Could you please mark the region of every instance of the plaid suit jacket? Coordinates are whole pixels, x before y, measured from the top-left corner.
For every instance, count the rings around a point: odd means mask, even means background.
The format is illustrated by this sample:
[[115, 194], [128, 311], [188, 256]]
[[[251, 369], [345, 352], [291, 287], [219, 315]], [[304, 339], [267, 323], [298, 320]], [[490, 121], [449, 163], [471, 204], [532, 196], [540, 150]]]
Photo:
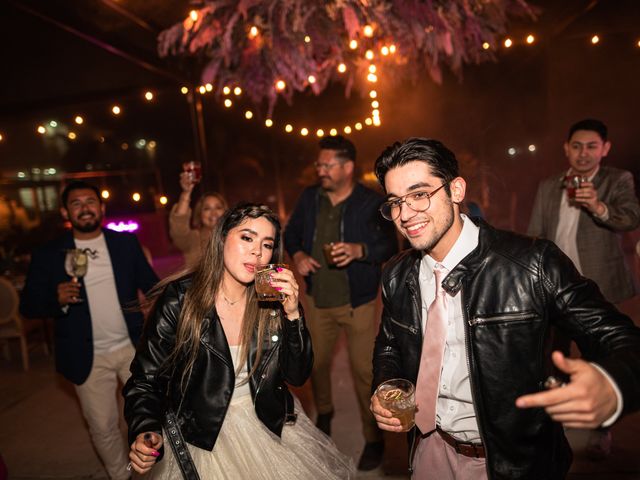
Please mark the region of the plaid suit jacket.
[[[613, 303], [617, 303], [633, 296], [635, 292], [632, 274], [625, 260], [621, 243], [622, 232], [634, 230], [640, 225], [640, 205], [635, 194], [633, 175], [627, 171], [602, 165], [593, 180], [599, 199], [606, 204], [609, 212], [609, 218], [605, 221], [596, 218], [585, 209], [581, 211], [578, 224], [577, 241], [577, 248], [583, 275], [595, 281], [606, 298]], [[559, 219], [559, 211], [563, 188], [562, 182], [566, 171], [545, 180], [539, 185], [528, 229], [529, 235], [554, 241]]]

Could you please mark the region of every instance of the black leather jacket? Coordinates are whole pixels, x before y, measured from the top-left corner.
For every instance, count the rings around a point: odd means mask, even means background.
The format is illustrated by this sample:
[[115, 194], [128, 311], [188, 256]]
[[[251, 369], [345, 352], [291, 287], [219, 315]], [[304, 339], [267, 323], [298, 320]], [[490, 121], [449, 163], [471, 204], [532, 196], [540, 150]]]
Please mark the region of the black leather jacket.
[[[185, 292], [191, 283], [189, 277], [168, 284], [153, 313], [145, 326], [143, 337], [131, 366], [132, 375], [124, 387], [125, 415], [129, 428], [129, 443], [133, 442], [138, 434], [149, 431], [161, 433], [164, 416], [168, 408], [175, 412], [185, 441], [203, 449], [212, 450], [218, 436], [234, 390], [235, 376], [233, 363], [225, 334], [215, 311], [205, 321], [198, 355], [182, 395], [180, 384], [183, 364], [168, 372], [161, 367], [173, 349], [175, 343], [177, 322]], [[248, 359], [248, 369], [252, 365], [258, 348], [262, 349], [261, 361], [249, 384], [257, 416], [272, 432], [279, 436], [287, 417], [293, 414], [293, 399], [284, 382], [297, 386], [302, 385], [310, 375], [313, 359], [311, 343], [303, 318], [293, 321], [283, 320], [281, 330], [270, 335], [258, 346], [254, 339]]]
[[[559, 328], [575, 340], [585, 358], [602, 366], [612, 377], [620, 388], [624, 399], [624, 413], [638, 409], [640, 397], [640, 332], [629, 319], [604, 300], [595, 284], [579, 275], [572, 263], [553, 243], [497, 230], [480, 221], [479, 245], [453, 269], [443, 281], [443, 288], [453, 295], [460, 291], [465, 323], [465, 340], [472, 394], [481, 438], [486, 450], [489, 479], [564, 479], [571, 462], [571, 452], [560, 424], [553, 422], [543, 409], [519, 409], [514, 405], [517, 396], [541, 390], [544, 380], [552, 371], [550, 356], [552, 327]], [[401, 377], [416, 382], [422, 344], [419, 274], [420, 252], [410, 250], [397, 255], [385, 267], [382, 280], [384, 312], [374, 352], [374, 388], [388, 378]]]

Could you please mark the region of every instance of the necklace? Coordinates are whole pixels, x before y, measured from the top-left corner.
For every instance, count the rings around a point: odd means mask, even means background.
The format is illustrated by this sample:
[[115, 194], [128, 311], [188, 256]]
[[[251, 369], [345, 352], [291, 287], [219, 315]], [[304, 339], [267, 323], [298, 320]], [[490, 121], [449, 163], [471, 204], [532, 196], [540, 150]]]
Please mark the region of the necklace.
[[228, 298], [224, 292], [225, 291], [221, 289], [223, 299], [229, 306], [233, 306], [245, 297], [246, 289], [243, 293], [238, 299], [233, 301]]

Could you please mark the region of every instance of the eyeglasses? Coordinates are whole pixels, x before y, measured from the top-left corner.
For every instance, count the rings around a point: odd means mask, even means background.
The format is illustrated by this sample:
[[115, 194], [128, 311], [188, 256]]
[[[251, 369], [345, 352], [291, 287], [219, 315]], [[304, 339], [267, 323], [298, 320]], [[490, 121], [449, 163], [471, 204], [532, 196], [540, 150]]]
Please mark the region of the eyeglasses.
[[314, 167], [318, 170], [329, 170], [340, 163], [341, 162], [321, 163], [316, 161], [315, 163], [314, 161]]
[[432, 197], [449, 182], [446, 182], [430, 193], [425, 191], [419, 191], [410, 193], [395, 199], [384, 202], [380, 207], [379, 210], [381, 214], [386, 220], [393, 221], [399, 217], [403, 203], [404, 203], [415, 212], [422, 212], [428, 210], [430, 207]]

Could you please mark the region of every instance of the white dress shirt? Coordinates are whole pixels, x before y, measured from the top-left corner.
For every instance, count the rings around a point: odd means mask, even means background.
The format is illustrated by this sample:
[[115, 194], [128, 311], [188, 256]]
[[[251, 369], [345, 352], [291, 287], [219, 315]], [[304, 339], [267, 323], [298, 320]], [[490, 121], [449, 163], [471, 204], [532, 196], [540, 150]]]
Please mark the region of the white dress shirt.
[[[477, 443], [481, 441], [478, 429], [471, 391], [468, 364], [465, 345], [465, 330], [460, 291], [453, 297], [446, 294], [449, 315], [440, 384], [436, 412], [436, 422], [439, 427], [460, 440]], [[449, 272], [478, 245], [479, 228], [464, 215], [460, 215], [464, 221], [461, 233], [450, 251], [441, 263]], [[421, 262], [419, 276], [422, 301], [422, 330], [425, 331], [428, 308], [435, 298], [435, 279], [433, 271], [437, 261], [425, 254]]]

